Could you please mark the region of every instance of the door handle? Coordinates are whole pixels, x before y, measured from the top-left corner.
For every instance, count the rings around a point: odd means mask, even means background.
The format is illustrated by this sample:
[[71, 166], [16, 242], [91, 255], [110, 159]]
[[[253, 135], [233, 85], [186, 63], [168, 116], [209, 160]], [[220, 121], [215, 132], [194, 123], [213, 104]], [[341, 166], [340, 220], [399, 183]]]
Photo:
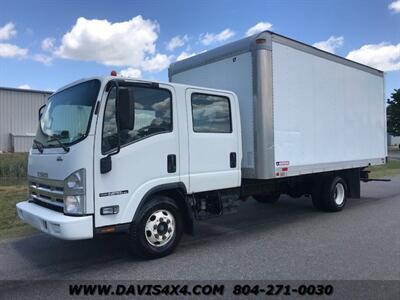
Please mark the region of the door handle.
[[230, 155], [230, 168], [236, 168], [237, 165], [236, 152], [231, 152]]
[[167, 172], [170, 173], [175, 173], [176, 171], [176, 155], [174, 154], [169, 154], [167, 157]]

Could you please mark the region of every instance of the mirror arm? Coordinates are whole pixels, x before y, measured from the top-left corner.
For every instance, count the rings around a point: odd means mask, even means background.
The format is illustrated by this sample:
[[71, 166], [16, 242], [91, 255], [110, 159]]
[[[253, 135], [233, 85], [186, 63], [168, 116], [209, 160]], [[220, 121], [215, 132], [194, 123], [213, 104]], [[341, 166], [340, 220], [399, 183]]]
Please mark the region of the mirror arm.
[[[120, 151], [121, 146], [120, 135], [119, 123], [118, 108], [117, 110], [119, 98], [119, 86], [117, 81], [113, 81], [113, 84], [116, 88], [116, 96], [115, 107], [116, 107], [115, 111], [116, 117], [117, 137], [118, 142], [117, 149], [106, 156], [100, 159], [100, 173], [103, 174], [110, 172], [112, 168], [112, 161], [111, 157], [119, 153]], [[110, 92], [111, 90], [112, 86], [111, 88], [110, 86]]]
[[46, 104], [44, 104], [39, 108], [38, 113], [38, 118], [40, 123], [40, 120], [43, 114], [42, 112], [43, 110], [46, 106]]
[[115, 108], [116, 116], [116, 120], [117, 134], [118, 146], [116, 151], [108, 155], [110, 156], [118, 154], [120, 151], [121, 145], [120, 134], [119, 117], [118, 109], [119, 97], [119, 86], [117, 81], [114, 81], [116, 88], [116, 99], [115, 104], [116, 110]]

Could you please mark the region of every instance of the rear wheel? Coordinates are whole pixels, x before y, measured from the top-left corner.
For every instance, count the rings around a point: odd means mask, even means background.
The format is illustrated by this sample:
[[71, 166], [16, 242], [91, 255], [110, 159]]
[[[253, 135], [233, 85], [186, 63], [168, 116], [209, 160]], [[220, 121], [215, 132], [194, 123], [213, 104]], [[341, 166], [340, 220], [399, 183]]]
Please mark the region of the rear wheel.
[[262, 203], [267, 203], [271, 204], [276, 203], [279, 199], [280, 198], [280, 194], [274, 194], [272, 195], [253, 195], [253, 197], [257, 202]]
[[134, 253], [142, 257], [149, 258], [158, 258], [168, 255], [173, 252], [180, 240], [183, 230], [182, 218], [179, 209], [173, 200], [164, 196], [156, 196], [144, 207], [140, 210], [138, 220], [132, 224], [129, 237], [130, 237], [130, 246]]
[[344, 179], [340, 175], [332, 178], [326, 179], [318, 193], [318, 192], [313, 193], [312, 198], [313, 203], [316, 208], [327, 211], [331, 212], [335, 212], [339, 211], [343, 209], [347, 201], [347, 185]]

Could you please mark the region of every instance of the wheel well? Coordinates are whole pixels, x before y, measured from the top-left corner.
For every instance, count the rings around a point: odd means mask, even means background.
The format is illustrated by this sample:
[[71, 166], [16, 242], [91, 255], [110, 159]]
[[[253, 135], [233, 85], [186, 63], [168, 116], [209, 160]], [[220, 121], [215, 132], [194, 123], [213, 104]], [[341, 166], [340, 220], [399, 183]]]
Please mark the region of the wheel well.
[[187, 193], [186, 188], [183, 183], [174, 184], [166, 185], [159, 186], [152, 189], [148, 192], [146, 194], [141, 201], [136, 211], [135, 215], [133, 219], [134, 220], [138, 217], [139, 213], [143, 206], [151, 201], [156, 196], [162, 195], [171, 198], [175, 202], [182, 214], [184, 224], [183, 228], [185, 233], [189, 234], [193, 234], [194, 229], [193, 214], [192, 209], [188, 201]]
[[186, 192], [182, 189], [178, 188], [176, 189], [164, 190], [156, 193], [155, 195], [161, 195], [166, 196], [174, 200], [178, 206], [180, 211], [182, 212], [182, 214], [184, 222], [184, 232], [188, 234], [192, 234], [194, 230], [193, 216], [191, 207], [188, 202]]
[[315, 183], [322, 184], [328, 179], [332, 180], [334, 177], [338, 176], [342, 178], [346, 183], [347, 193], [348, 197], [353, 198], [360, 198], [360, 168], [351, 169], [343, 170], [328, 172], [324, 174], [318, 174], [318, 176], [313, 176], [311, 181], [309, 181], [310, 190], [316, 187]]

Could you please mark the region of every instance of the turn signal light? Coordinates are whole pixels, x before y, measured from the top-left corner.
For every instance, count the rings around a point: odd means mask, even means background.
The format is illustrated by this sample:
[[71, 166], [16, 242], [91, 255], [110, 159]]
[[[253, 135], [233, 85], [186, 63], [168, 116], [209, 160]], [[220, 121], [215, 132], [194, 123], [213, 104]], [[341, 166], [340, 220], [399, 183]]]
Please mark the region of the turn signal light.
[[115, 226], [110, 226], [112, 227], [106, 227], [101, 229], [101, 233], [108, 233], [115, 232]]

